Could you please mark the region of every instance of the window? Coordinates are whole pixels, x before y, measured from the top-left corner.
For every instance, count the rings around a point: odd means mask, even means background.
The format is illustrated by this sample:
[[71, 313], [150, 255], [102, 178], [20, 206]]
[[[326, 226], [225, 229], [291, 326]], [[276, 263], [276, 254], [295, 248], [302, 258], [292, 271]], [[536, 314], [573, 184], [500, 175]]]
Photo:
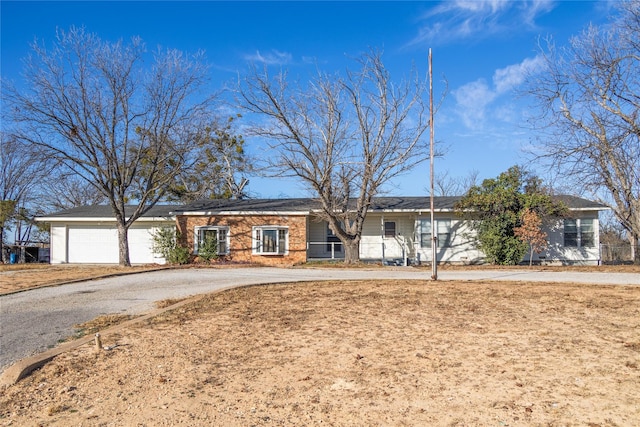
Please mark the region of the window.
[[568, 219], [564, 221], [564, 247], [578, 247], [578, 235], [577, 220], [572, 219]]
[[595, 247], [595, 240], [594, 219], [566, 219], [564, 222], [564, 247]]
[[594, 247], [595, 243], [594, 220], [592, 219], [582, 219], [580, 222], [580, 238], [582, 247]]
[[270, 226], [264, 226], [262, 227], [253, 227], [253, 253], [265, 255], [285, 255], [288, 251], [288, 228], [284, 227]]
[[209, 248], [213, 247], [214, 252], [219, 255], [224, 255], [229, 253], [229, 227], [205, 226], [195, 227], [195, 234], [196, 238], [194, 242], [194, 253], [197, 254], [200, 247], [206, 246]]
[[389, 222], [385, 221], [384, 224], [384, 237], [387, 238], [395, 238], [396, 236], [396, 223], [394, 222]]
[[[435, 225], [437, 232], [437, 248], [443, 248], [450, 246], [451, 232], [451, 220], [447, 219], [440, 219], [435, 221]], [[419, 220], [418, 229], [420, 245], [421, 248], [430, 248], [432, 236], [431, 231], [431, 223], [430, 219]]]
[[431, 241], [432, 237], [431, 232], [431, 225], [430, 220], [419, 220], [419, 224], [420, 248], [431, 248]]

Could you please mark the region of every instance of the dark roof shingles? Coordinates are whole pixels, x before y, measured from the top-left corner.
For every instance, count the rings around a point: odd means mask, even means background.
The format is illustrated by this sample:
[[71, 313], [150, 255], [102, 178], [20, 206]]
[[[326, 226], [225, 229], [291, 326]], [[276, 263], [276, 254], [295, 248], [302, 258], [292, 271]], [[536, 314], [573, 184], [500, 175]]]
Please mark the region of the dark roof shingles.
[[[251, 199], [235, 200], [227, 199], [201, 200], [185, 205], [156, 205], [146, 212], [142, 217], [168, 217], [187, 213], [204, 212], [208, 213], [233, 212], [299, 212], [304, 213], [320, 209], [321, 205], [317, 199], [307, 198], [291, 198], [287, 199]], [[396, 210], [403, 211], [428, 211], [430, 207], [430, 199], [427, 195], [423, 197], [375, 197], [369, 212]], [[110, 205], [94, 205], [75, 208], [51, 214], [45, 217], [74, 218], [114, 218]], [[607, 209], [602, 204], [574, 196], [560, 195], [553, 197], [563, 202], [571, 209]], [[434, 209], [438, 211], [453, 211], [456, 202], [461, 198], [457, 197], [434, 197]], [[136, 206], [127, 206], [125, 211], [129, 214]]]
[[[69, 209], [43, 216], [43, 217], [78, 218], [113, 218], [114, 216], [111, 206], [107, 205], [92, 205], [88, 206], [83, 206]], [[155, 205], [146, 212], [142, 217], [171, 217], [173, 211], [180, 205]], [[125, 214], [130, 215], [137, 206], [129, 205], [125, 207]]]

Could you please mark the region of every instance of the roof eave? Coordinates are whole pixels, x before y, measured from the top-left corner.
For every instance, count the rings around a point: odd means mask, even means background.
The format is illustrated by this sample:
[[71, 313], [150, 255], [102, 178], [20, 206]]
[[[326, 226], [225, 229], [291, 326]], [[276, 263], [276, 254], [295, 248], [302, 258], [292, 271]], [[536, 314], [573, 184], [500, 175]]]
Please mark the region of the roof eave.
[[175, 215], [186, 216], [241, 216], [260, 215], [264, 216], [269, 215], [277, 215], [304, 216], [309, 215], [310, 212], [306, 211], [186, 211], [184, 212], [177, 211], [171, 213]]
[[601, 206], [597, 207], [589, 207], [573, 208], [569, 208], [570, 211], [604, 211], [611, 210], [611, 208], [609, 207], [604, 206]]
[[[424, 209], [379, 209], [369, 210], [367, 214], [386, 213], [418, 213], [416, 214], [429, 213], [431, 208], [426, 208]], [[442, 213], [443, 212], [454, 212], [454, 209], [442, 208], [434, 209], [434, 212]]]
[[[117, 220], [113, 217], [37, 217], [33, 219], [37, 222], [114, 222]], [[134, 221], [137, 222], [147, 222], [170, 221], [175, 221], [175, 216], [169, 216], [159, 217], [141, 217]]]

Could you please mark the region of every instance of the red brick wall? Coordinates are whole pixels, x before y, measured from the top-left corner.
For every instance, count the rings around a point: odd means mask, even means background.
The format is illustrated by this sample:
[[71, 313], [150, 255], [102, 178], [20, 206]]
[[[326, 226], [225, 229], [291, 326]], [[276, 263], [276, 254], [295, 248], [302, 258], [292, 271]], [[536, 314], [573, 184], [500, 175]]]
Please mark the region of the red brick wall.
[[[256, 215], [249, 216], [238, 215], [234, 216], [178, 216], [176, 220], [178, 229], [181, 235], [181, 244], [185, 245], [193, 251], [196, 226], [229, 226], [230, 242], [230, 252], [228, 259], [238, 262], [247, 262], [268, 265], [292, 265], [306, 262], [307, 256], [306, 238], [307, 234], [307, 220], [305, 216]], [[289, 250], [287, 255], [260, 255], [252, 253], [252, 226], [267, 226], [288, 226]]]

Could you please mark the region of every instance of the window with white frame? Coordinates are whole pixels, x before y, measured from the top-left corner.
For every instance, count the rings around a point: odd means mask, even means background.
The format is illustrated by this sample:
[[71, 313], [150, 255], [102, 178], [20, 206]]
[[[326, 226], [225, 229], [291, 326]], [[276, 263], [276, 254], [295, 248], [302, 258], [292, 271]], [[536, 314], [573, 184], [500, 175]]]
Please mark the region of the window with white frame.
[[395, 238], [396, 236], [396, 223], [392, 221], [385, 221], [384, 224], [384, 237], [387, 238]]
[[594, 219], [564, 219], [564, 247], [574, 247], [578, 248], [583, 247], [595, 247], [595, 236]]
[[[437, 219], [435, 222], [435, 227], [437, 231], [437, 248], [444, 248], [450, 245], [451, 235], [451, 220], [447, 219]], [[430, 219], [421, 219], [418, 223], [418, 230], [420, 246], [422, 248], [430, 248], [432, 236], [431, 229], [431, 223]]]
[[258, 227], [253, 227], [253, 254], [270, 255], [283, 255], [288, 253], [288, 227], [268, 226], [262, 226]]
[[194, 253], [198, 255], [198, 250], [206, 245], [208, 249], [213, 248], [215, 253], [218, 255], [225, 255], [229, 253], [230, 239], [229, 227], [211, 226], [200, 226], [195, 228]]

